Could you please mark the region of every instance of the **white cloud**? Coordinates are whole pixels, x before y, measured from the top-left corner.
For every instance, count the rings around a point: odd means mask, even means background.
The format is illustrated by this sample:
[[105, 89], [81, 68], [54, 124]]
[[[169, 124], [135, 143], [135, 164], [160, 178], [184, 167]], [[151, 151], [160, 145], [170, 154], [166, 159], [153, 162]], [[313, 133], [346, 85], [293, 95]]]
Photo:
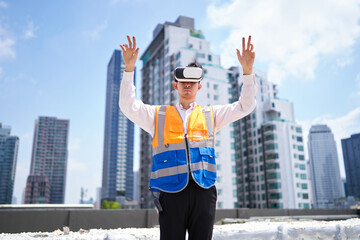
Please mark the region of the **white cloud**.
[[0, 7], [3, 8], [7, 8], [8, 5], [7, 4], [5, 1], [0, 1]]
[[35, 32], [36, 29], [37, 31], [37, 27], [34, 26], [33, 22], [29, 22], [25, 31], [24, 32], [24, 38], [27, 39], [33, 38], [36, 37]]
[[360, 17], [360, 0], [339, 1], [335, 0], [322, 0], [316, 1], [308, 0], [298, 1], [276, 0], [251, 1], [243, 0], [233, 0], [229, 3], [211, 4], [206, 11], [212, 27], [230, 27], [231, 33], [221, 45], [222, 53], [222, 62], [227, 66], [237, 64], [235, 49], [241, 48], [243, 36], [252, 35], [257, 61], [263, 62], [269, 65], [269, 79], [274, 82], [279, 83], [288, 76], [296, 76], [305, 79], [313, 79], [315, 70], [321, 57], [327, 56], [336, 57], [340, 66], [348, 64], [351, 60], [350, 49], [360, 35], [359, 21]]
[[97, 26], [93, 29], [84, 31], [83, 33], [85, 36], [86, 37], [92, 40], [95, 40], [100, 38], [100, 33], [107, 28], [107, 23], [106, 21], [102, 24]]
[[14, 46], [15, 48], [15, 40], [7, 30], [3, 27], [1, 21], [0, 23], [0, 61], [4, 59], [14, 59], [15, 57], [16, 56]]
[[334, 136], [336, 142], [339, 160], [342, 177], [344, 174], [344, 167], [342, 150], [341, 143], [341, 139], [348, 138], [353, 134], [360, 133], [360, 106], [350, 112], [344, 116], [336, 118], [334, 118], [330, 115], [326, 115], [318, 117], [312, 120], [300, 121], [301, 126], [302, 125], [303, 129], [306, 147], [306, 152], [308, 152], [307, 146], [308, 136], [309, 131], [311, 126], [317, 124], [325, 124], [329, 126]]

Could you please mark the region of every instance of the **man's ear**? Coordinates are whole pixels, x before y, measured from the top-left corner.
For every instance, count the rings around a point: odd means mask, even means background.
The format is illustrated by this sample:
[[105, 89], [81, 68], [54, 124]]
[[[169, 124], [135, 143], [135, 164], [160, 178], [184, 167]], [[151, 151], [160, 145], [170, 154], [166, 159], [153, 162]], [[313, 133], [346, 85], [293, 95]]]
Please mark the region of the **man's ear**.
[[177, 90], [178, 90], [177, 82], [174, 81], [173, 84], [174, 89]]
[[199, 81], [198, 88], [198, 92], [202, 87], [202, 85]]

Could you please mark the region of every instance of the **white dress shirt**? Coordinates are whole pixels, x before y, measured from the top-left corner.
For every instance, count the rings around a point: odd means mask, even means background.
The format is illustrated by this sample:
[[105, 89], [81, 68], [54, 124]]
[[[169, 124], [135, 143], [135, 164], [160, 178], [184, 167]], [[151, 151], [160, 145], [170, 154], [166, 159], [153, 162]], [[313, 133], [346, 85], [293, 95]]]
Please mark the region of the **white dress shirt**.
[[[155, 132], [155, 128], [156, 106], [145, 104], [140, 100], [136, 100], [135, 93], [135, 87], [133, 83], [134, 72], [124, 72], [120, 88], [119, 105], [121, 110], [125, 116], [144, 130], [153, 136]], [[256, 105], [256, 100], [257, 86], [254, 74], [243, 76], [243, 84], [239, 100], [231, 104], [219, 105], [212, 106], [215, 126], [215, 133], [228, 124], [237, 120], [247, 115], [253, 111]], [[195, 102], [191, 104], [189, 109], [184, 109], [179, 102], [176, 107], [180, 114], [183, 121], [184, 133], [185, 135], [187, 132], [187, 122], [192, 111], [196, 106]]]

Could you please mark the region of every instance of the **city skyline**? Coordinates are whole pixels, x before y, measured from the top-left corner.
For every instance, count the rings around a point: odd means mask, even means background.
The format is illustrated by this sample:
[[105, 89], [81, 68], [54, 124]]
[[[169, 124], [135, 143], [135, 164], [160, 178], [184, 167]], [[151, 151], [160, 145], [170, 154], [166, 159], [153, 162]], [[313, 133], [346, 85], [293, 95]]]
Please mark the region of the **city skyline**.
[[[14, 195], [20, 201], [30, 165], [33, 122], [40, 115], [55, 116], [72, 120], [72, 126], [69, 138], [69, 166], [66, 203], [78, 203], [81, 187], [89, 188], [88, 196], [96, 196], [96, 187], [101, 186], [101, 172], [105, 103], [106, 65], [113, 50], [119, 48], [119, 44], [126, 42], [126, 35], [136, 35], [141, 55], [152, 38], [152, 31], [158, 22], [173, 21], [180, 15], [192, 17], [196, 20], [195, 28], [202, 31], [212, 46], [211, 51], [221, 56], [223, 66], [236, 65], [230, 48], [241, 48], [240, 36], [252, 35], [256, 54], [255, 67], [261, 71], [269, 73], [269, 81], [278, 83], [282, 97], [294, 103], [295, 118], [303, 127], [303, 132], [307, 133], [311, 125], [325, 122], [334, 132], [342, 173], [344, 177], [343, 160], [340, 140], [360, 131], [360, 73], [358, 69], [360, 58], [359, 1], [347, 1], [339, 5], [335, 2], [314, 3], [310, 1], [302, 1], [289, 6], [286, 1], [264, 2], [229, 1], [225, 3], [214, 1], [185, 2], [176, 8], [170, 7], [168, 1], [149, 3], [141, 1], [118, 1], [113, 0], [102, 3], [79, 1], [75, 2], [29, 3], [25, 1], [0, 1], [0, 90], [0, 122], [12, 127], [12, 133], [20, 138], [19, 154], [15, 182]], [[141, 76], [142, 62], [137, 60], [137, 75]], [[160, 13], [149, 17], [148, 11]], [[138, 161], [133, 165], [136, 170], [139, 166]], [[315, 19], [310, 25], [307, 19]], [[9, 101], [17, 98], [21, 101]]]

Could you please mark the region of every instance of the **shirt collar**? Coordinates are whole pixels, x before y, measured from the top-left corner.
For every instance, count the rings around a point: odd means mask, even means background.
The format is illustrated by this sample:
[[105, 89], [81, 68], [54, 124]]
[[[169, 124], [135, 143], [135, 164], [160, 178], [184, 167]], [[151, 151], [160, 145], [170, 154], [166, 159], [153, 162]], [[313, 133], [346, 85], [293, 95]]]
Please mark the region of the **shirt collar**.
[[[194, 103], [190, 103], [190, 108], [189, 109], [193, 109], [197, 106], [196, 102], [192, 102]], [[188, 109], [184, 109], [182, 105], [182, 104], [179, 103], [175, 106], [178, 108], [182, 110], [188, 110]]]

